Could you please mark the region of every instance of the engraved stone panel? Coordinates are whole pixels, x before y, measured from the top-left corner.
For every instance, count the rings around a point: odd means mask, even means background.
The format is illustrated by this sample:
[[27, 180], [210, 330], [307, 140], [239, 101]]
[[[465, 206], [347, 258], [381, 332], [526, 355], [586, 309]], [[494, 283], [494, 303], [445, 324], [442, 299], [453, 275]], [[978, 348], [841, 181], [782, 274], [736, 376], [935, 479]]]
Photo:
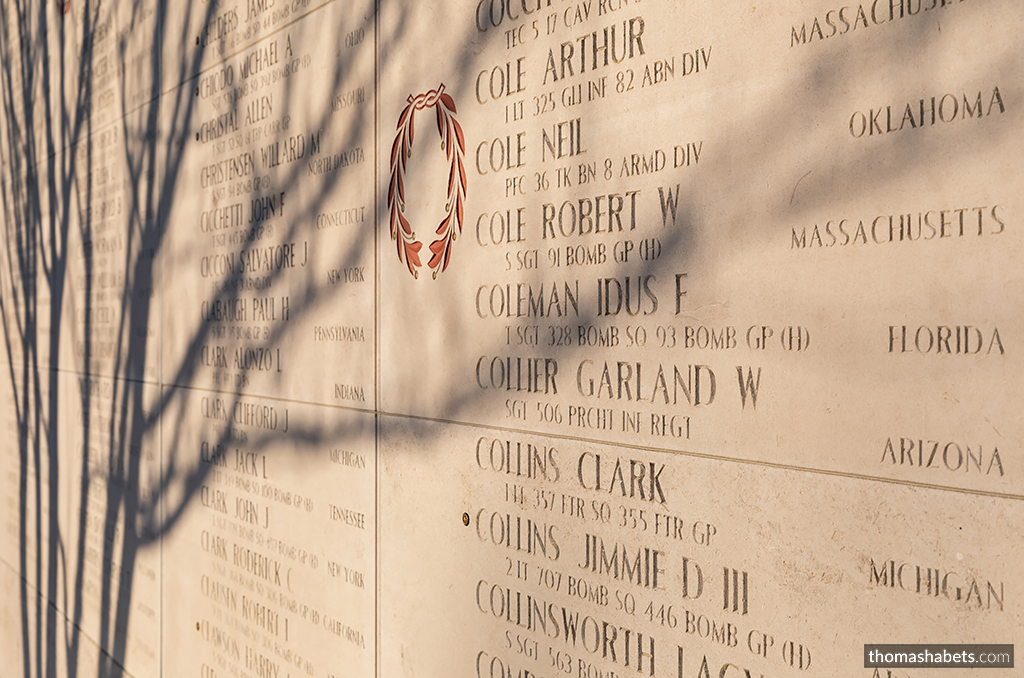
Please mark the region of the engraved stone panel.
[[[25, 399], [16, 399], [11, 380], [6, 380], [4, 392], [8, 433], [12, 444], [3, 445], [5, 506], [3, 532], [4, 538], [0, 547], [0, 559], [18, 575], [28, 588], [43, 589], [49, 582], [49, 566], [59, 555], [52, 542], [53, 526], [59, 519], [62, 509], [54, 500], [61, 495], [61, 478], [55, 471], [52, 459], [56, 454], [56, 435], [51, 440], [36, 422], [25, 422], [19, 419], [16, 408], [25, 406]], [[49, 382], [40, 384], [39, 397], [46, 402], [52, 391]]]
[[68, 256], [67, 273], [71, 279], [64, 304], [62, 350], [67, 352], [61, 364], [77, 372], [108, 376], [124, 376], [154, 383], [158, 380], [160, 290], [157, 252], [161, 246], [151, 188], [159, 178], [146, 168], [146, 160], [154, 151], [154, 143], [133, 126], [118, 122], [104, 126], [75, 147], [76, 181], [83, 189], [72, 198], [66, 218]]
[[[1019, 472], [1009, 460], [1021, 435], [1013, 404], [1018, 390], [1014, 290], [1006, 281], [1022, 246], [1013, 226], [1018, 194], [992, 177], [1019, 174], [1021, 111], [1013, 105], [1014, 39], [1024, 16], [1011, 4], [889, 5], [845, 10], [805, 3], [748, 11], [717, 4], [579, 3], [516, 13], [519, 3], [465, 3], [442, 18], [421, 7], [391, 6], [381, 11], [382, 34], [399, 30], [421, 65], [382, 59], [380, 117], [399, 131], [381, 135], [378, 204], [381, 221], [381, 397], [384, 410], [801, 468], [1020, 497]], [[450, 188], [448, 166], [438, 144], [430, 95], [410, 109], [420, 135], [402, 122], [407, 98], [443, 84], [465, 137], [454, 176], [465, 170], [465, 188]], [[446, 200], [457, 207], [457, 241], [444, 244], [444, 263], [427, 262], [436, 223], [446, 224]], [[760, 61], [787, 66], [778, 76], [750, 66]], [[976, 35], [986, 35], [986, 50], [967, 48]], [[436, 281], [408, 275], [434, 268]], [[447, 66], [438, 56], [458, 53], [462, 58]]]
[[[1023, 573], [1016, 559], [995, 557], [1009, 547], [1001, 536], [1018, 533], [1020, 503], [941, 489], [902, 487], [876, 480], [811, 474], [798, 470], [545, 437], [515, 431], [385, 418], [382, 428], [382, 488], [403, 487], [381, 496], [381, 676], [415, 668], [433, 676], [458, 669], [482, 675], [642, 675], [646, 676], [835, 675], [858, 671], [863, 643], [892, 637], [908, 644], [953, 637], [964, 643], [1009, 642], [1024, 621], [1012, 591]], [[439, 609], [451, 617], [446, 624], [429, 623]]]
[[190, 563], [190, 567], [164, 571], [163, 647], [190, 647], [193, 652], [164, 654], [164, 671], [184, 676], [212, 671], [218, 675], [372, 675], [375, 652], [374, 594], [375, 588], [375, 463], [373, 417], [333, 408], [259, 399], [196, 389], [175, 398], [175, 415], [164, 419], [165, 475], [169, 486], [164, 505], [167, 530], [163, 540], [164, 562]]
[[79, 632], [135, 675], [158, 675], [160, 668], [161, 582], [162, 567], [159, 530], [161, 487], [160, 460], [160, 430], [151, 414], [158, 405], [159, 388], [151, 383], [99, 378], [71, 373], [62, 375], [62, 421], [66, 427], [60, 445], [60, 460], [63, 508], [61, 538], [62, 556], [67, 574], [57, 606], [68, 617], [74, 619]]
[[[331, 2], [260, 34], [259, 38], [204, 69], [184, 87], [193, 113], [181, 140], [183, 145], [179, 176], [181, 199], [174, 202], [165, 218], [168, 237], [164, 288], [190, 303], [165, 305], [164, 360], [168, 383], [197, 385], [370, 409], [373, 405], [374, 306], [372, 244], [373, 46], [367, 7]], [[344, 47], [337, 35], [355, 32], [364, 37], [369, 28], [371, 35], [356, 46]], [[283, 10], [266, 8], [264, 23]], [[177, 107], [165, 106], [165, 118], [172, 119]]]
[[0, 7], [0, 270], [1, 376], [0, 670], [23, 675], [248, 678], [475, 675], [479, 678], [926, 675], [917, 670], [862, 669], [864, 643], [1015, 643], [1024, 623], [1014, 591], [1021, 581], [1022, 439], [1021, 277], [1024, 151], [1022, 4], [1008, 0], [795, 0], [785, 3], [631, 0], [205, 0], [201, 2], [57, 0]]

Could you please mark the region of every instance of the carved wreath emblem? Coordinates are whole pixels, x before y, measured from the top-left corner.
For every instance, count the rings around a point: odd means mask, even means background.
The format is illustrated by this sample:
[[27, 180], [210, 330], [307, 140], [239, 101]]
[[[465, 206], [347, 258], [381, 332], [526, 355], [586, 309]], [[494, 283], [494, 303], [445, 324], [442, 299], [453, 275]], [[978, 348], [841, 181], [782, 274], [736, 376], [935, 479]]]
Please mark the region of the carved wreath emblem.
[[398, 121], [397, 134], [391, 153], [391, 173], [388, 194], [391, 238], [397, 241], [399, 261], [404, 261], [413, 277], [418, 277], [418, 268], [422, 266], [419, 255], [422, 246], [405, 214], [404, 180], [407, 160], [411, 157], [414, 132], [414, 118], [417, 110], [434, 107], [442, 147], [450, 163], [446, 208], [448, 212], [435, 231], [439, 237], [431, 243], [430, 249], [433, 254], [428, 263], [435, 277], [446, 269], [450, 261], [453, 243], [462, 230], [467, 180], [463, 160], [465, 145], [463, 130], [455, 117], [456, 107], [452, 97], [444, 92], [443, 82], [436, 90], [414, 96], [410, 95]]

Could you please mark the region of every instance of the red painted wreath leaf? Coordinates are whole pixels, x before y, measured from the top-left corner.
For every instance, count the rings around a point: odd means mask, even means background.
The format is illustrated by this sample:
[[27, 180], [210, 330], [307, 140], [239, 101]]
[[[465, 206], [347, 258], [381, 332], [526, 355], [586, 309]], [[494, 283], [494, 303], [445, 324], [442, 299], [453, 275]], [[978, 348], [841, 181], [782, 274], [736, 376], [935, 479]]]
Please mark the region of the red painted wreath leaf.
[[392, 151], [391, 156], [391, 164], [393, 168], [396, 162], [399, 150], [402, 146], [402, 137], [405, 135], [399, 135], [395, 140]]
[[406, 255], [407, 265], [411, 273], [415, 276], [415, 268], [421, 266], [420, 258], [417, 252], [410, 251], [408, 244], [406, 247]]
[[407, 235], [411, 236], [412, 232], [411, 225], [401, 212], [399, 212], [399, 221], [401, 225], [403, 232]]
[[445, 239], [437, 242], [439, 246], [435, 255], [431, 260], [431, 266], [436, 269], [440, 265], [440, 272], [443, 272], [447, 268], [451, 252], [451, 243], [450, 239]]
[[407, 264], [411, 273], [415, 276], [415, 272], [414, 267], [419, 267], [422, 265], [420, 260], [419, 251], [423, 244], [419, 242], [412, 242], [406, 244], [406, 256]]
[[456, 134], [458, 140], [458, 144], [461, 151], [464, 152], [465, 148], [463, 132], [461, 126], [458, 121], [453, 119], [453, 124]]
[[447, 109], [453, 113], [457, 112], [453, 98], [449, 94], [445, 93], [441, 93], [439, 98], [443, 103]]
[[[450, 255], [450, 238], [443, 238], [433, 242], [429, 247], [434, 254], [428, 262], [428, 266], [432, 268], [437, 269], [442, 263], [447, 261]], [[443, 271], [447, 266], [446, 262], [440, 271]]]

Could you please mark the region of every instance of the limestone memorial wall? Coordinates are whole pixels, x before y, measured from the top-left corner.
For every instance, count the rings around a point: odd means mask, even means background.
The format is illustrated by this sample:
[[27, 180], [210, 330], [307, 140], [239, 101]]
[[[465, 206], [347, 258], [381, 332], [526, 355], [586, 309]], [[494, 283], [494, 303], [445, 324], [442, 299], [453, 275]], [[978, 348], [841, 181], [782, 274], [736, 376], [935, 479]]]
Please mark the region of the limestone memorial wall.
[[2, 476], [0, 480], [0, 676], [250, 678], [464, 676], [468, 678], [795, 678], [951, 676], [938, 668], [865, 668], [865, 643], [1024, 643], [1024, 280], [1024, 268], [1024, 4], [1011, 0], [445, 0], [4, 1], [0, 11], [0, 229]]

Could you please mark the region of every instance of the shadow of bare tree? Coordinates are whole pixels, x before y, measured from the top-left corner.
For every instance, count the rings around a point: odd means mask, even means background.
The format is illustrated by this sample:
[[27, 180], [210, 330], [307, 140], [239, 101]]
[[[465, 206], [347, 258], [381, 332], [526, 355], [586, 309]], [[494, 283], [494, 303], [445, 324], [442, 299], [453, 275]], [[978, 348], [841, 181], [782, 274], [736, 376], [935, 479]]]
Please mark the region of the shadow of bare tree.
[[[377, 280], [355, 287], [333, 283], [330, 272], [398, 270], [380, 202], [378, 148], [389, 148], [397, 111], [378, 112], [375, 95], [377, 65], [401, 58], [408, 17], [401, 9], [378, 34], [377, 3], [295, 2], [281, 15], [216, 1], [177, 6], [163, 0], [8, 1], [0, 5], [0, 178], [3, 238], [0, 305], [7, 373], [3, 402], [13, 420], [6, 462], [18, 471], [9, 489], [17, 494], [0, 557], [17, 579], [20, 662], [23, 676], [160, 675], [164, 616], [172, 605], [162, 587], [170, 565], [160, 548], [211, 487], [220, 462], [214, 451], [241, 447], [232, 414], [255, 402], [333, 407], [331, 416], [300, 416], [285, 410], [281, 426], [253, 426], [243, 440], [245, 452], [301, 468], [301, 451], [363, 442], [381, 412], [379, 339], [368, 325], [381, 311]], [[856, 154], [790, 162], [784, 201], [752, 204], [767, 171], [807, 129], [811, 112], [793, 112], [793, 101], [841, 89], [858, 67], [853, 57], [833, 54], [824, 66], [795, 70], [777, 93], [713, 133], [726, 173], [665, 181], [672, 208], [650, 183], [639, 219], [656, 227], [663, 258], [607, 264], [600, 275], [671, 280], [693, 266], [713, 269], [700, 237], [710, 229], [737, 235], [736, 258], [746, 258], [770, 237], [749, 224], [765, 213], [774, 221], [811, 222], [834, 201], [836, 184], [862, 191], [903, 178], [909, 163], [882, 158], [865, 143]], [[429, 406], [441, 419], [480, 422], [481, 389], [434, 374], [441, 393]], [[482, 67], [476, 55], [503, 33], [461, 35], [468, 50], [444, 66], [448, 92], [472, 92]], [[329, 354], [311, 340], [321, 318], [338, 308], [366, 338]], [[429, 343], [438, 354], [466, 322], [466, 298], [439, 310]], [[724, 86], [686, 91], [708, 110], [744, 103]], [[884, 56], [896, 63], [906, 49], [930, 50], [936, 34], [921, 29]], [[703, 195], [736, 192], [732, 213], [709, 215], [702, 208]], [[338, 376], [364, 385], [370, 394], [335, 404]], [[603, 326], [599, 305], [589, 304], [571, 319], [573, 326]], [[508, 342], [494, 331], [479, 346], [478, 355], [504, 355]], [[413, 299], [394, 302], [395, 318], [379, 318], [381, 325], [417, 313]], [[909, 136], [894, 152], [904, 158], [931, 151]], [[551, 350], [566, 363], [591, 354], [577, 345]], [[550, 198], [530, 194], [521, 204], [539, 216]], [[365, 50], [346, 49], [343, 36], [365, 30]], [[516, 278], [539, 285], [553, 280], [538, 268]], [[991, 149], [1002, 139], [987, 127], [975, 145]], [[671, 100], [653, 110], [666, 126], [674, 124]], [[615, 175], [602, 190], [626, 192], [632, 184]], [[470, 171], [469, 191], [491, 185]], [[497, 272], [485, 282], [500, 285], [513, 275]], [[217, 424], [197, 435], [195, 418]], [[455, 268], [439, 276], [464, 284]], [[475, 247], [469, 231], [458, 246]]]

